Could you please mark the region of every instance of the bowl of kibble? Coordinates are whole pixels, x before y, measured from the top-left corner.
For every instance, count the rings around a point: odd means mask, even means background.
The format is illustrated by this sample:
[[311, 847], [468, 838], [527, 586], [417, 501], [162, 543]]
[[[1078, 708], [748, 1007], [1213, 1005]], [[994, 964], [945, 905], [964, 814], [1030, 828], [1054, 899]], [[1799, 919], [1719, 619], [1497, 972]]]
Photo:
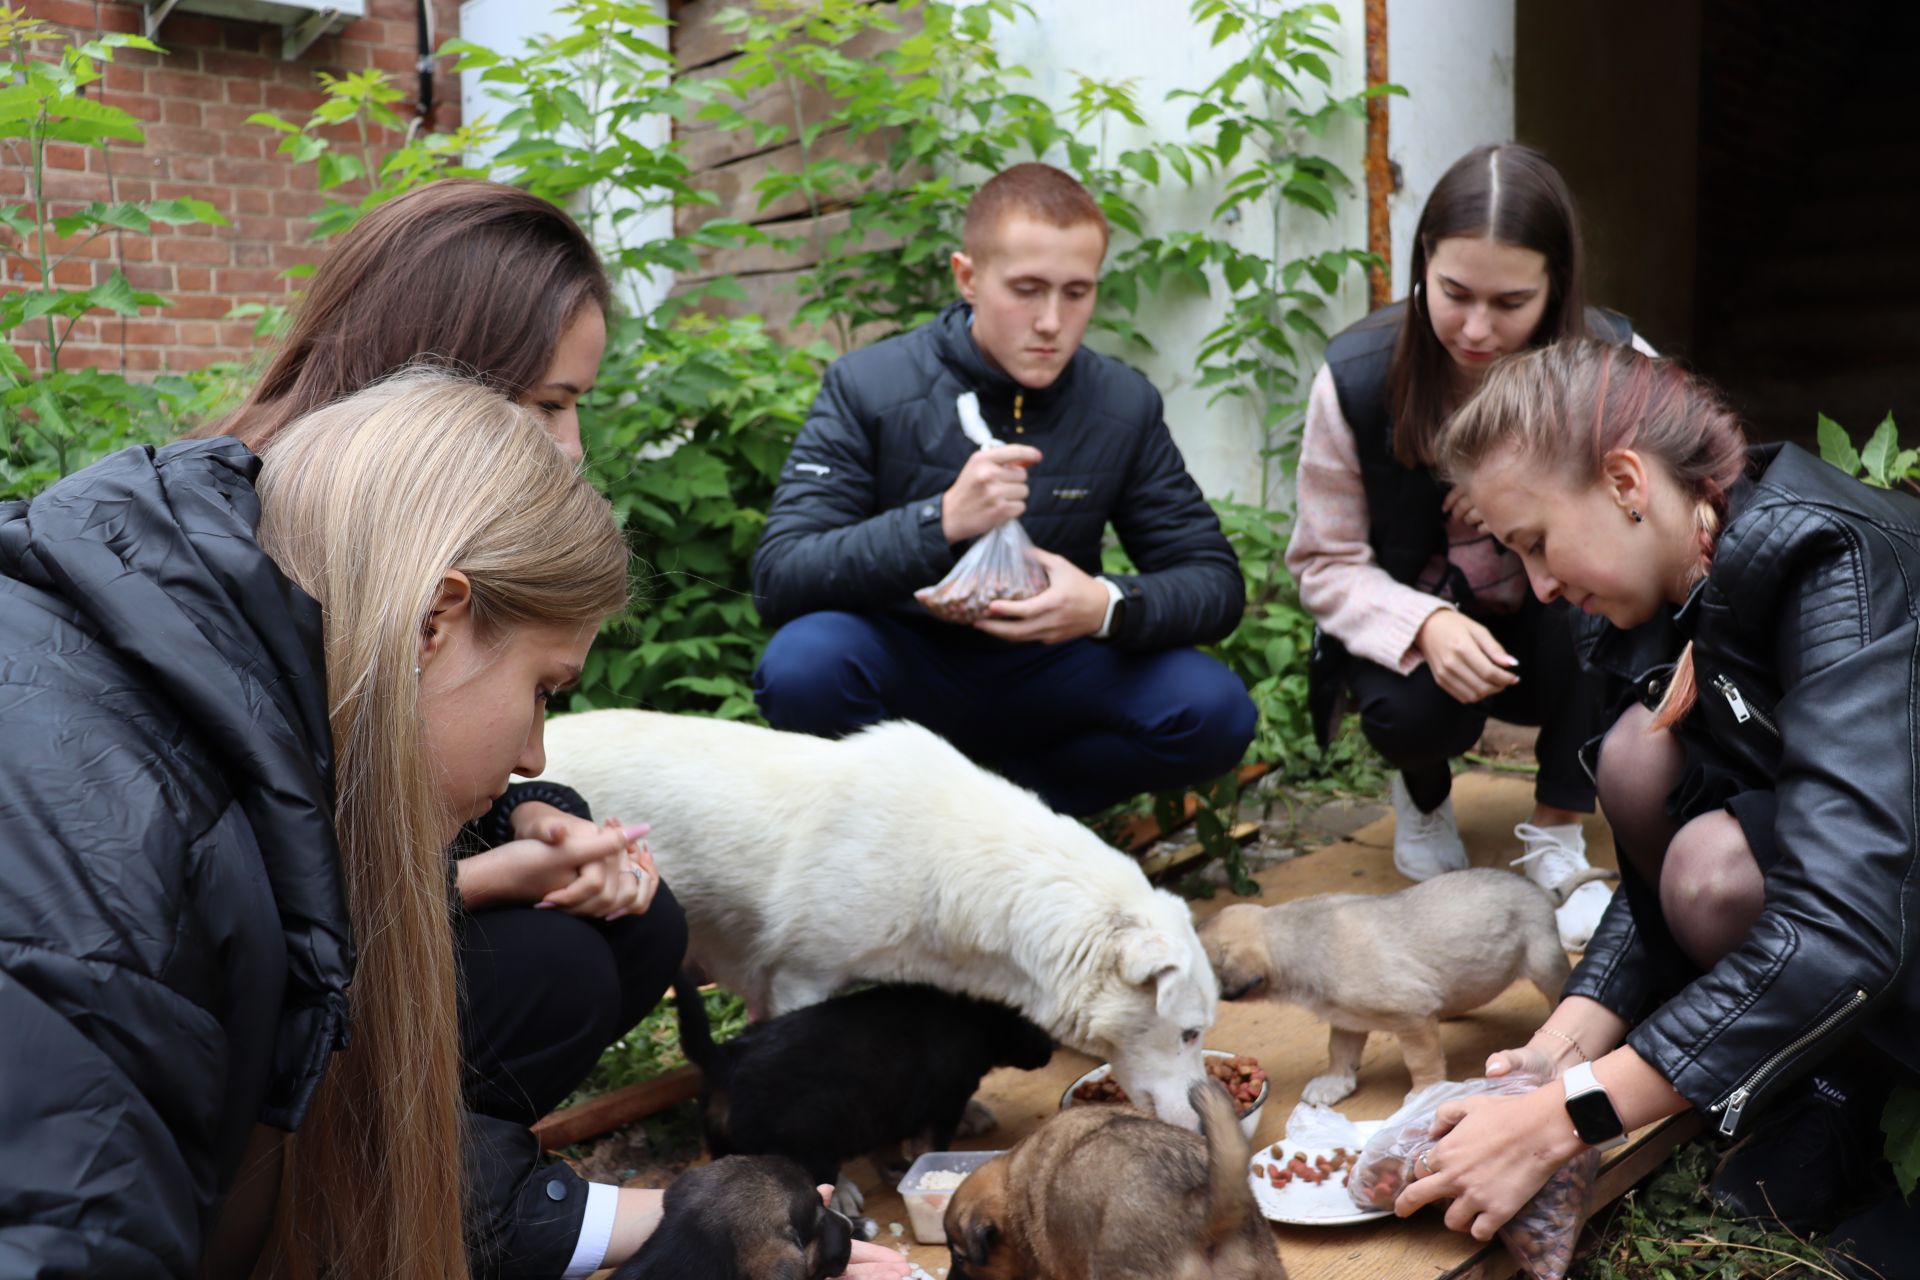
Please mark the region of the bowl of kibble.
[[[1270, 1086], [1265, 1072], [1254, 1058], [1216, 1049], [1204, 1049], [1203, 1054], [1208, 1075], [1221, 1083], [1235, 1102], [1243, 1131], [1250, 1140], [1258, 1125], [1259, 1114], [1270, 1093]], [[1131, 1101], [1111, 1074], [1111, 1064], [1102, 1064], [1076, 1079], [1062, 1095], [1060, 1109], [1065, 1110], [1074, 1105], [1125, 1104]]]

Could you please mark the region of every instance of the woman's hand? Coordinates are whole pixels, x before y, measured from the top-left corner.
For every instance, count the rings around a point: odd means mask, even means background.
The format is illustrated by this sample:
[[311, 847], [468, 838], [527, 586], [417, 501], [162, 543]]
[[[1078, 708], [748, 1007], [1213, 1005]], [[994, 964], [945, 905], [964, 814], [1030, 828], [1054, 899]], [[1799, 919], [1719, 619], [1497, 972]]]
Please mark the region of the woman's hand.
[[1486, 627], [1453, 608], [1439, 608], [1429, 615], [1417, 633], [1413, 644], [1431, 668], [1436, 684], [1451, 697], [1464, 704], [1476, 703], [1520, 681], [1509, 669], [1518, 664]]
[[1487, 1241], [1541, 1189], [1558, 1168], [1583, 1148], [1563, 1107], [1561, 1087], [1552, 1084], [1518, 1097], [1479, 1096], [1449, 1101], [1438, 1107], [1432, 1133], [1439, 1141], [1415, 1163], [1416, 1177], [1396, 1198], [1393, 1211], [1402, 1218], [1437, 1200], [1451, 1199], [1444, 1221], [1450, 1229], [1471, 1234], [1476, 1240]]
[[1443, 501], [1443, 513], [1452, 516], [1456, 516], [1476, 532], [1481, 533], [1488, 533], [1488, 526], [1476, 507], [1461, 488], [1454, 488], [1449, 491]]
[[[645, 912], [660, 882], [650, 852], [637, 844], [647, 827], [625, 827], [615, 818], [599, 824], [541, 806], [546, 811], [528, 835], [458, 862], [456, 883], [469, 910], [505, 902], [530, 902], [582, 916], [609, 919]], [[515, 830], [528, 831], [529, 827], [516, 820]]]
[[[914, 1263], [895, 1250], [872, 1242], [856, 1240], [852, 1242], [848, 1268], [843, 1274], [849, 1280], [902, 1280], [913, 1272]], [[822, 1184], [817, 1187], [824, 1203], [830, 1204], [834, 1187], [830, 1184]]]

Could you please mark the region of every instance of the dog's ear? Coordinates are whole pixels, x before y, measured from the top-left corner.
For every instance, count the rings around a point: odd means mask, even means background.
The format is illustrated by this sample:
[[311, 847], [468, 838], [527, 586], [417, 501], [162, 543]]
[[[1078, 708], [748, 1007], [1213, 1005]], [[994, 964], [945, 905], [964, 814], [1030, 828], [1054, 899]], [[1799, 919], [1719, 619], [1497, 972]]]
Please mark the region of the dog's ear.
[[1179, 966], [1180, 952], [1171, 937], [1161, 930], [1135, 926], [1124, 929], [1120, 936], [1117, 948], [1120, 973], [1124, 981], [1131, 985], [1144, 985]]
[[949, 1241], [950, 1251], [958, 1255], [960, 1261], [969, 1266], [983, 1268], [989, 1264], [994, 1250], [1000, 1240], [1000, 1230], [993, 1221], [983, 1218], [973, 1218], [963, 1224], [959, 1239]]

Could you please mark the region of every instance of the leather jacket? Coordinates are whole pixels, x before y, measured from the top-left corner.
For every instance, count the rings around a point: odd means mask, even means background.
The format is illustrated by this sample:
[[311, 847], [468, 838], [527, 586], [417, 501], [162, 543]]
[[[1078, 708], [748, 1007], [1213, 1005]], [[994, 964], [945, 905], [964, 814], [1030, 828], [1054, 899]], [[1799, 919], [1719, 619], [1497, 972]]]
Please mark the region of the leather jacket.
[[[1634, 1024], [1626, 1041], [1727, 1134], [1736, 1133], [1743, 1114], [1858, 1032], [1904, 1065], [1920, 1063], [1920, 968], [1915, 924], [1920, 918], [1920, 593], [1920, 498], [1865, 486], [1790, 444], [1751, 449], [1750, 482], [1736, 489], [1710, 572], [1673, 620], [1678, 637], [1692, 640], [1699, 698], [1683, 728], [1706, 737], [1743, 782], [1776, 792], [1778, 860], [1766, 871], [1766, 903], [1747, 940], [1704, 973], [1679, 986], [1623, 894], [1618, 895], [1565, 991], [1595, 999]], [[1642, 685], [1661, 682], [1656, 672], [1642, 672]]]

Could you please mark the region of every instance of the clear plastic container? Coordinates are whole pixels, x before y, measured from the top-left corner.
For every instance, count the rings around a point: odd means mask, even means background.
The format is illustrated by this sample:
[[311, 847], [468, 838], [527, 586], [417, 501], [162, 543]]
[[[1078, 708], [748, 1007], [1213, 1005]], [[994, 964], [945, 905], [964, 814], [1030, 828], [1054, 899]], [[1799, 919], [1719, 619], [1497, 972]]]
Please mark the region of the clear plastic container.
[[[922, 1244], [945, 1244], [944, 1216], [954, 1191], [963, 1177], [1003, 1152], [997, 1151], [946, 1151], [924, 1153], [916, 1159], [898, 1184], [898, 1189], [906, 1206], [912, 1230], [917, 1241]], [[929, 1174], [942, 1175], [934, 1178], [935, 1186], [922, 1186]], [[954, 1173], [962, 1175], [959, 1181], [945, 1176]]]

